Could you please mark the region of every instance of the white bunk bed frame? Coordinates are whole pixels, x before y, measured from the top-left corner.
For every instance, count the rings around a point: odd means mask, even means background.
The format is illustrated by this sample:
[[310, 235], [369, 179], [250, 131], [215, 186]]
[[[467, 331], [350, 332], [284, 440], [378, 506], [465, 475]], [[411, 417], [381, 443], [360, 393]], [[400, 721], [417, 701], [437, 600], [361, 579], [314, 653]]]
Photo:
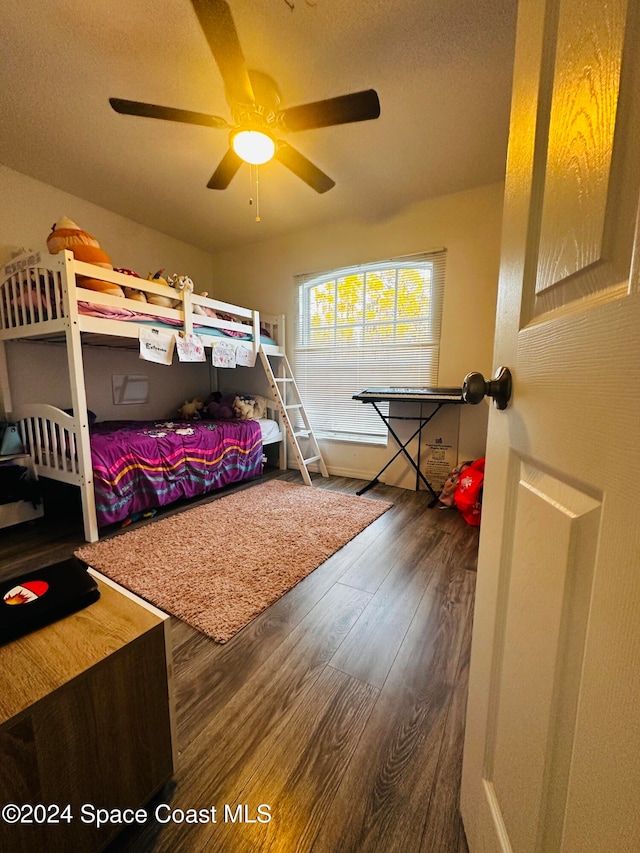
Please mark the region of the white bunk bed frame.
[[[78, 311], [78, 302], [107, 307], [124, 308], [163, 320], [178, 320], [180, 324], [168, 330], [186, 334], [194, 333], [194, 323], [222, 330], [251, 334], [252, 340], [243, 342], [253, 348], [257, 362], [261, 350], [265, 355], [284, 356], [284, 316], [263, 317], [256, 311], [184, 291], [171, 290], [169, 296], [182, 304], [175, 308], [168, 308], [83, 288], [81, 276], [100, 280], [149, 294], [168, 295], [167, 286], [75, 260], [69, 250], [53, 256], [44, 251], [27, 253], [6, 264], [0, 288], [0, 382], [6, 419], [18, 424], [25, 447], [39, 476], [78, 486], [80, 490], [86, 541], [93, 542], [99, 539], [93, 483], [83, 357], [83, 337], [86, 344], [127, 339], [130, 347], [135, 348], [141, 326], [133, 320], [115, 320], [89, 316]], [[29, 403], [13, 408], [7, 364], [5, 342], [21, 339], [40, 340], [65, 343], [68, 363], [73, 416], [49, 404]], [[194, 313], [194, 304], [234, 316], [233, 322]], [[280, 435], [265, 443], [281, 442], [281, 448], [286, 445], [278, 408], [274, 402], [268, 414], [279, 422]], [[260, 343], [260, 328], [265, 328], [277, 345]], [[203, 335], [202, 340], [209, 348], [222, 339]], [[167, 326], [155, 326], [146, 321], [144, 327], [168, 331]], [[33, 297], [34, 288], [38, 294], [37, 301]], [[283, 466], [283, 450], [279, 457]]]

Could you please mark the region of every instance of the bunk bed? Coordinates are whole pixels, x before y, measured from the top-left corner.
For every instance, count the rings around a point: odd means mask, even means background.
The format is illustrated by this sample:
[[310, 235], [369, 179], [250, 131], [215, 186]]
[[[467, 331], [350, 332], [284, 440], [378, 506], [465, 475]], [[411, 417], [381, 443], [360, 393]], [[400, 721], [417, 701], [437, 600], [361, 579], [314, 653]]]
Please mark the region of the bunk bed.
[[[87, 407], [82, 345], [112, 345], [138, 348], [142, 329], [176, 333], [186, 338], [195, 333], [207, 349], [219, 348], [221, 340], [232, 341], [243, 350], [243, 363], [255, 363], [260, 351], [270, 355], [284, 355], [284, 317], [261, 317], [258, 311], [192, 293], [189, 289], [171, 290], [174, 308], [141, 302], [140, 294], [167, 295], [168, 286], [79, 261], [68, 250], [54, 256], [45, 251], [25, 253], [4, 266], [0, 290], [0, 371], [5, 417], [18, 425], [22, 441], [38, 476], [78, 486], [80, 490], [86, 541], [97, 541], [101, 527], [137, 513], [259, 474], [262, 469], [262, 445], [283, 441], [280, 414], [275, 403], [268, 406], [269, 424], [256, 421], [165, 421], [95, 424]], [[65, 344], [72, 405], [66, 412], [45, 402], [13, 406], [5, 345], [7, 341], [38, 340]], [[107, 282], [126, 290], [126, 297], [88, 288], [91, 281]], [[134, 458], [143, 458], [142, 471], [137, 470], [134, 483], [129, 482]]]

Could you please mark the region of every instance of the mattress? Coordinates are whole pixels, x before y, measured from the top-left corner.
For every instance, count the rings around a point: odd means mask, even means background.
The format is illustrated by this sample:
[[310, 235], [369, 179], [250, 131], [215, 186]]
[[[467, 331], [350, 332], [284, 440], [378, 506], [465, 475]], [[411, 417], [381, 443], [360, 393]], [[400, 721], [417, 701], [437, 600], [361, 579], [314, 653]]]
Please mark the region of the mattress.
[[[178, 327], [182, 329], [182, 323], [177, 320], [166, 319], [162, 321], [155, 317], [142, 313], [132, 311], [127, 308], [101, 306], [79, 301], [78, 306], [79, 313], [101, 319], [116, 320], [124, 322], [134, 322], [139, 325], [143, 325], [169, 329]], [[194, 321], [194, 330], [199, 335], [225, 338], [230, 337], [240, 340], [249, 341], [253, 340], [252, 333], [243, 334], [233, 331], [226, 332], [222, 329], [201, 325]], [[262, 332], [260, 339], [263, 344], [277, 346], [277, 341]]]
[[280, 440], [281, 436], [279, 427], [276, 421], [269, 419], [260, 419], [256, 421], [259, 425], [261, 430], [263, 443], [267, 444]]
[[171, 421], [99, 422], [91, 429], [91, 450], [98, 523], [100, 527], [120, 521], [149, 509], [164, 506], [179, 499], [197, 496], [229, 484], [258, 476], [262, 473], [262, 440], [261, 429], [257, 421]]

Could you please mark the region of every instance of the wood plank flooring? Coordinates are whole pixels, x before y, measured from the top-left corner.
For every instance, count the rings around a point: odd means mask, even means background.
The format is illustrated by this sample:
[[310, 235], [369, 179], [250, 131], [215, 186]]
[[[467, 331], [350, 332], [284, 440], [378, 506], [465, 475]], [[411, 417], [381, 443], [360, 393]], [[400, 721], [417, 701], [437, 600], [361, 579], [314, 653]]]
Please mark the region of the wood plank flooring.
[[[172, 619], [177, 707], [178, 764], [174, 780], [149, 804], [166, 803], [176, 818], [124, 831], [108, 849], [112, 851], [180, 851], [313, 853], [465, 853], [467, 847], [458, 806], [478, 535], [454, 510], [427, 509], [427, 495], [379, 485], [365, 497], [393, 500], [393, 507], [223, 646], [217, 644], [182, 622]], [[43, 525], [23, 525], [6, 532], [0, 544], [0, 576], [67, 557], [83, 541], [79, 525], [51, 518]], [[334, 477], [316, 480], [313, 487], [355, 493], [363, 482]], [[216, 822], [200, 823], [194, 810], [209, 810], [216, 806]], [[299, 483], [295, 471], [268, 474]]]

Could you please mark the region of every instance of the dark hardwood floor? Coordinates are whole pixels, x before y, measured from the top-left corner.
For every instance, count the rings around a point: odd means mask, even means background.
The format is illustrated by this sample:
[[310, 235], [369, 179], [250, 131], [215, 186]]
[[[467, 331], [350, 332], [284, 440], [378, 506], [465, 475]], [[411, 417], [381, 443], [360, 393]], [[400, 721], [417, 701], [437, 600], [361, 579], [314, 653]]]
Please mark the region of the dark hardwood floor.
[[[121, 834], [108, 851], [174, 851], [359, 853], [364, 850], [379, 853], [460, 853], [467, 850], [458, 804], [478, 535], [454, 510], [428, 509], [427, 495], [379, 485], [366, 498], [393, 500], [393, 507], [224, 645], [220, 646], [182, 622], [172, 619], [177, 711], [178, 762], [174, 779], [150, 804], [167, 803], [175, 818], [163, 824], [155, 821]], [[57, 511], [44, 521], [3, 531], [0, 546], [0, 576], [63, 559], [83, 542], [80, 525]], [[334, 477], [315, 480], [314, 487], [354, 493], [363, 482]], [[216, 823], [191, 823], [192, 810], [209, 810], [216, 806]], [[269, 475], [300, 482], [296, 472], [273, 472]]]

